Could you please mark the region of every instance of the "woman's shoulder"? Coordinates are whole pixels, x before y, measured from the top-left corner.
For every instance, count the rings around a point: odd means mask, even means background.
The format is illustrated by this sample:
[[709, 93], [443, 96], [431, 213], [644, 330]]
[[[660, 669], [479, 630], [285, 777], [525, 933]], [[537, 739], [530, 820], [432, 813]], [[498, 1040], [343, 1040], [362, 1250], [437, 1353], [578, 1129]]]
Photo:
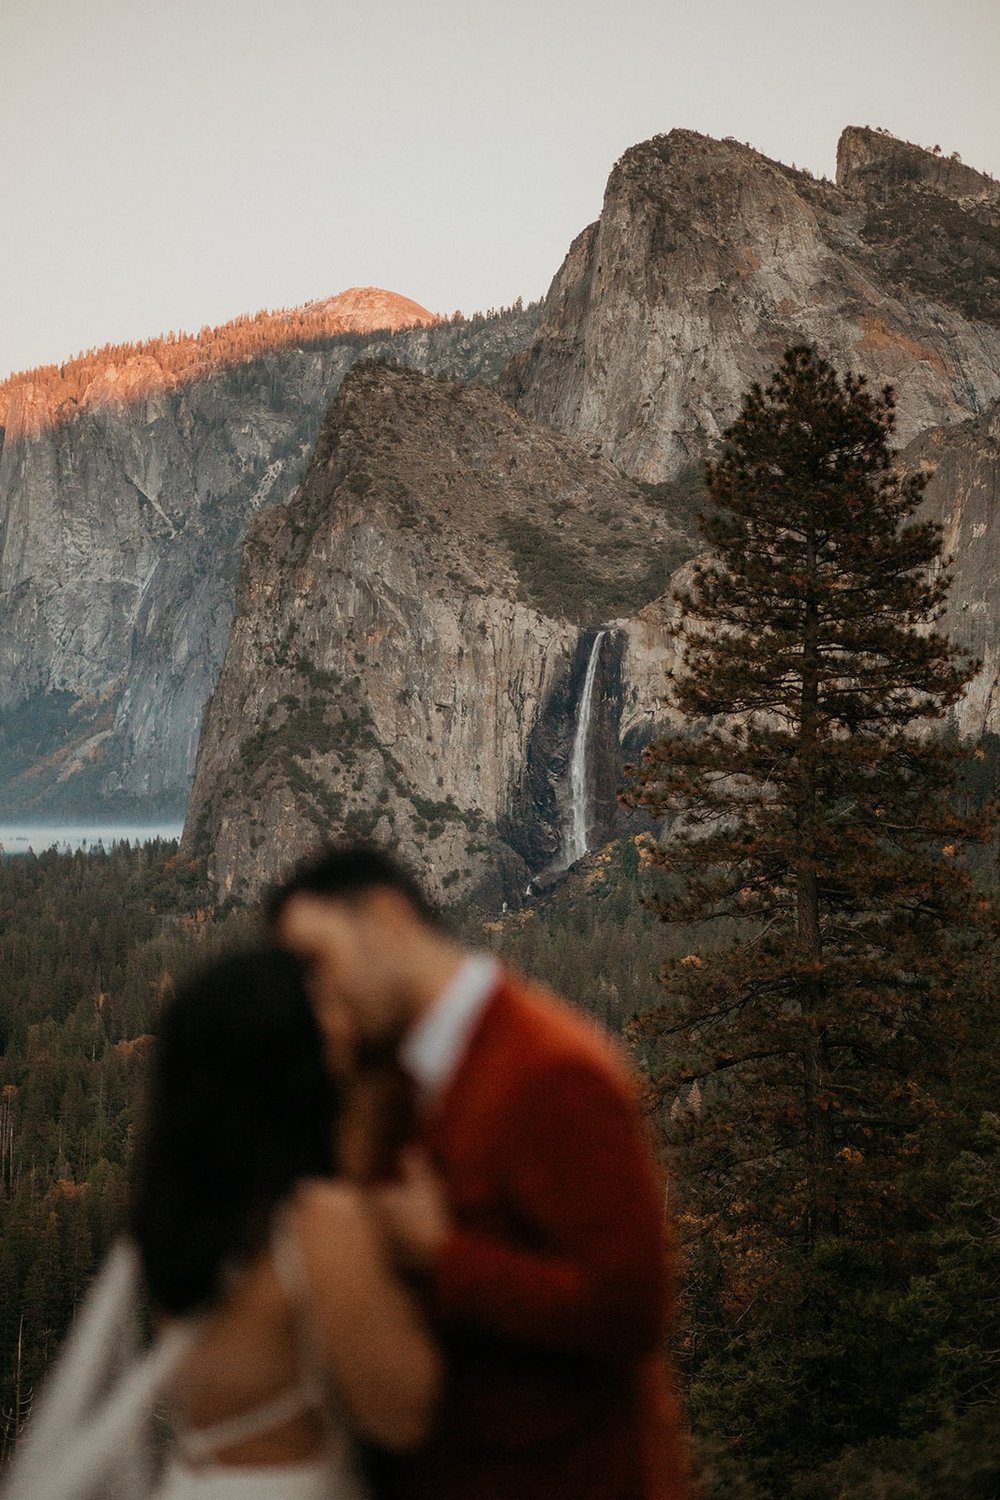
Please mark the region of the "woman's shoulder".
[[289, 1223], [307, 1260], [318, 1256], [325, 1260], [331, 1253], [349, 1254], [352, 1245], [366, 1252], [370, 1247], [373, 1231], [370, 1209], [361, 1190], [345, 1180], [313, 1178], [300, 1182], [289, 1204]]
[[350, 1221], [365, 1213], [365, 1201], [359, 1188], [342, 1178], [308, 1178], [298, 1184], [291, 1198], [288, 1209], [291, 1220], [302, 1230], [314, 1223]]

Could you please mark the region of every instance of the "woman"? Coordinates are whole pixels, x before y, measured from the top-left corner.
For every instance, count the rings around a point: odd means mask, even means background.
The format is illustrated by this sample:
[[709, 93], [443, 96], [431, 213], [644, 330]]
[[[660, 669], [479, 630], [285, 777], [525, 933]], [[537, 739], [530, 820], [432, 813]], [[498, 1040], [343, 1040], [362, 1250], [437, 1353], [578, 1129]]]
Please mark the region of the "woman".
[[[335, 1177], [336, 1092], [324, 1065], [322, 1044], [294, 957], [263, 949], [217, 962], [180, 989], [161, 1015], [144, 1135], [136, 1163], [128, 1224], [164, 1355], [173, 1440], [167, 1475], [155, 1494], [162, 1500], [359, 1500], [365, 1492], [351, 1453], [350, 1433], [388, 1448], [415, 1445], [425, 1430], [439, 1381], [439, 1359], [417, 1307], [392, 1272], [361, 1194]], [[127, 1383], [136, 1404], [140, 1385], [164, 1382], [134, 1373]]]

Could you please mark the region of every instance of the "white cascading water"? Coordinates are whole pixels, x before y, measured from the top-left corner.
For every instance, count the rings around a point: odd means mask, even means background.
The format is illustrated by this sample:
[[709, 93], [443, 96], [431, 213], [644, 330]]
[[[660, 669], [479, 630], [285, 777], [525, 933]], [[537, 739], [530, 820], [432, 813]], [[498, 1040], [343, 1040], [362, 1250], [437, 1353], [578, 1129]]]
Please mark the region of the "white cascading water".
[[571, 800], [565, 840], [564, 861], [566, 868], [587, 854], [587, 839], [589, 824], [589, 810], [587, 788], [587, 751], [590, 732], [596, 672], [602, 644], [607, 632], [602, 630], [595, 637], [589, 658], [578, 707], [576, 730], [570, 765], [570, 784]]

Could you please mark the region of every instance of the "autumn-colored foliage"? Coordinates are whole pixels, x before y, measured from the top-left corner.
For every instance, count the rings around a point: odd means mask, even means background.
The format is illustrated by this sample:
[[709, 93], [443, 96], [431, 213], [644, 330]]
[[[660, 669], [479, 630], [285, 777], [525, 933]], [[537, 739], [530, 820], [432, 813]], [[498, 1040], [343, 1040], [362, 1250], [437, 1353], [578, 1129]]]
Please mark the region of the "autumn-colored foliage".
[[36, 432], [81, 410], [107, 400], [131, 400], [205, 376], [221, 366], [241, 363], [276, 350], [307, 346], [339, 334], [388, 331], [440, 321], [434, 314], [407, 298], [373, 288], [353, 288], [338, 295], [295, 308], [244, 315], [214, 328], [204, 327], [195, 335], [173, 332], [136, 343], [110, 344], [85, 352], [64, 363], [13, 374], [0, 384], [0, 424], [10, 437]]

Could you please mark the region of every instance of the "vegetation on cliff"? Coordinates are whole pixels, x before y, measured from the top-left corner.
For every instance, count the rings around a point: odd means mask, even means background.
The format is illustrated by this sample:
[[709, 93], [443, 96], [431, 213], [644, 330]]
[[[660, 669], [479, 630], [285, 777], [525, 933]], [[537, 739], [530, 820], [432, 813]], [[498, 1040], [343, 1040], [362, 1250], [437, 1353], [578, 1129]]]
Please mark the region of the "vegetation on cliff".
[[955, 307], [966, 317], [1000, 326], [1000, 206], [962, 205], [930, 189], [913, 187], [896, 190], [882, 203], [871, 206], [861, 230], [862, 236], [889, 277], [933, 299]]
[[1000, 325], [1000, 185], [993, 178], [962, 163], [956, 152], [945, 156], [938, 145], [930, 151], [880, 131], [851, 128], [844, 131], [838, 147], [837, 185], [866, 202], [867, 212], [860, 229], [862, 242], [884, 274], [899, 283], [982, 322]]

